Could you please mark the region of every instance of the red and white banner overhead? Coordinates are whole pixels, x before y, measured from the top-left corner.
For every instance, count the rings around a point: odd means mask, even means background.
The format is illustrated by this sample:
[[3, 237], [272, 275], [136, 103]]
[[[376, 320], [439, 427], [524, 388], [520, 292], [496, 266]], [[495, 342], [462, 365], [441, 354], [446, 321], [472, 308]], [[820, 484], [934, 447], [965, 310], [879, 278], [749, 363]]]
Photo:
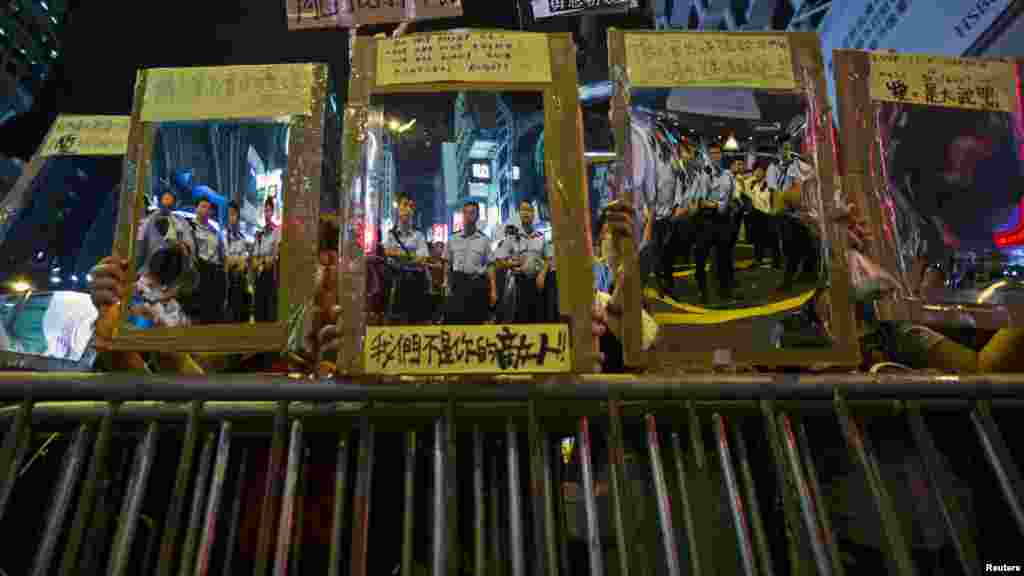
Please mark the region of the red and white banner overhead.
[[336, 28], [349, 28], [358, 26], [455, 17], [463, 15], [462, 0], [285, 0], [286, 11], [289, 30]]

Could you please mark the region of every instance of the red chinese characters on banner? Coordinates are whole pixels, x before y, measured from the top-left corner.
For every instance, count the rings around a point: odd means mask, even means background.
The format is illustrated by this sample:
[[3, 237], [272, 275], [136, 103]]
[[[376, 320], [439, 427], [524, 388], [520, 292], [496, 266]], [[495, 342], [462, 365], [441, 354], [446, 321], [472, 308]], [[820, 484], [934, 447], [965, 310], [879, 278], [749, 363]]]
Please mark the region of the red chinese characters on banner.
[[285, 0], [285, 5], [289, 30], [319, 29], [328, 28], [350, 28], [356, 26], [456, 17], [462, 16], [462, 0]]

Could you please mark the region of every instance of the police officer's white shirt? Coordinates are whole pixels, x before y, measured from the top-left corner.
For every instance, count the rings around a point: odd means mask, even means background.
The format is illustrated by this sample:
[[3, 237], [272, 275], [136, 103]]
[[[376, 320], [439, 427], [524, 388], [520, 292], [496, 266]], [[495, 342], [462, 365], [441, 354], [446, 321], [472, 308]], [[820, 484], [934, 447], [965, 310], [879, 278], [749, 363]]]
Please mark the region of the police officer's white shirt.
[[728, 171], [721, 171], [715, 175], [709, 175], [702, 172], [694, 179], [685, 197], [687, 203], [706, 201], [718, 202], [718, 213], [726, 213], [729, 209], [729, 204], [736, 186], [734, 176]]
[[226, 236], [226, 256], [229, 258], [244, 258], [250, 253], [251, 247], [247, 239], [240, 233], [229, 232]]
[[279, 253], [279, 248], [281, 240], [281, 233], [279, 227], [275, 227], [269, 234], [265, 228], [257, 236], [255, 245], [253, 251], [254, 256], [258, 258], [271, 259], [276, 259]]
[[198, 259], [207, 263], [219, 265], [223, 263], [224, 257], [224, 251], [223, 238], [220, 232], [208, 223], [196, 222], [195, 233], [195, 237]]
[[520, 231], [520, 236], [516, 238], [507, 238], [499, 247], [500, 252], [495, 257], [503, 259], [517, 257], [521, 259], [524, 273], [533, 274], [540, 272], [543, 261], [548, 255], [547, 242], [543, 233], [536, 231], [527, 234]]
[[453, 272], [475, 275], [479, 275], [485, 273], [492, 262], [491, 242], [489, 238], [478, 230], [467, 236], [462, 230], [451, 237], [446, 248], [447, 257]]
[[389, 231], [383, 243], [384, 249], [399, 249], [403, 256], [407, 256], [424, 258], [429, 256], [429, 251], [425, 237], [421, 231], [410, 228], [403, 231], [400, 227]]

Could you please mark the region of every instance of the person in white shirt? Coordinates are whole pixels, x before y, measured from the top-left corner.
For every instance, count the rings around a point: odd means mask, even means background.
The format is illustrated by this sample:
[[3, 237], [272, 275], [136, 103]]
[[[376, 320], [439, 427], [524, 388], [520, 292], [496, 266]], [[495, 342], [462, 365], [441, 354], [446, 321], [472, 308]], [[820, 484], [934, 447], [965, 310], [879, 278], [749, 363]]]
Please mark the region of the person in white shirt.
[[255, 322], [275, 322], [277, 317], [278, 287], [278, 271], [281, 231], [273, 220], [275, 205], [274, 197], [268, 197], [264, 205], [265, 227], [257, 233], [255, 245], [253, 251], [253, 271], [255, 278], [254, 284], [255, 318]]
[[546, 311], [545, 286], [549, 269], [548, 248], [543, 232], [537, 231], [534, 226], [534, 209], [529, 201], [524, 200], [520, 203], [519, 214], [522, 227], [513, 239], [508, 239], [500, 246], [501, 252], [496, 256], [502, 258], [497, 265], [507, 269], [514, 287], [511, 320], [518, 323], [539, 323], [545, 320]]
[[252, 248], [240, 228], [240, 210], [237, 202], [231, 201], [228, 205], [228, 228], [225, 237], [226, 252], [225, 257], [225, 269], [228, 279], [228, 291], [227, 300], [228, 314], [227, 321], [234, 323], [246, 323], [250, 321], [252, 301], [247, 276], [250, 252]]
[[704, 172], [695, 177], [684, 199], [685, 208], [681, 209], [681, 215], [687, 218], [689, 231], [695, 242], [695, 274], [701, 300], [705, 304], [710, 302], [706, 284], [706, 261], [711, 249], [715, 250], [715, 268], [719, 284], [719, 298], [727, 302], [737, 297], [733, 290], [733, 275], [734, 267], [731, 250], [733, 245], [734, 227], [732, 204], [733, 192], [736, 186], [734, 177], [730, 171], [722, 169], [722, 151], [720, 145], [712, 144], [707, 147], [709, 164]]
[[430, 254], [424, 234], [420, 231], [413, 228], [412, 222], [416, 207], [415, 200], [403, 196], [398, 203], [398, 225], [389, 231], [383, 241], [384, 252], [390, 264], [388, 268], [390, 277], [389, 317], [402, 324], [429, 322], [431, 318], [431, 311], [429, 299], [429, 282], [424, 264]]
[[199, 306], [198, 319], [200, 324], [211, 324], [223, 322], [225, 318], [226, 276], [224, 272], [225, 248], [223, 236], [210, 220], [211, 203], [207, 197], [201, 197], [196, 205], [196, 222], [194, 230], [196, 253], [196, 264], [200, 279], [200, 289], [197, 296]]
[[813, 167], [793, 152], [792, 143], [788, 140], [783, 143], [780, 160], [769, 167], [766, 178], [773, 195], [778, 197], [782, 213], [780, 217], [780, 233], [785, 261], [784, 279], [780, 290], [784, 292], [792, 290], [794, 280], [802, 267], [809, 275], [816, 275], [818, 266], [818, 242], [809, 225], [816, 215], [812, 212], [813, 208], [805, 197], [812, 187], [815, 176]]

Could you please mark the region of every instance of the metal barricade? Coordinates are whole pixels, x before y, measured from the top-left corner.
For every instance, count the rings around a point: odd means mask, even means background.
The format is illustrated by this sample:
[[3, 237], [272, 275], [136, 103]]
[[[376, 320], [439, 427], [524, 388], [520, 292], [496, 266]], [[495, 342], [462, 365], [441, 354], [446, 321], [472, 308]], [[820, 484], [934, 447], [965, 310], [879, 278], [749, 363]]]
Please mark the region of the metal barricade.
[[[68, 375], [7, 373], [0, 377], [0, 422], [6, 430], [0, 449], [0, 529], [20, 531], [28, 547], [5, 546], [0, 565], [4, 574], [286, 574], [605, 574], [819, 574], [836, 575], [868, 573], [859, 555], [869, 548], [892, 575], [927, 574], [921, 563], [971, 575], [1024, 557], [1013, 547], [1001, 556], [990, 515], [979, 525], [968, 499], [1006, 516], [997, 536], [1007, 542], [1024, 541], [1021, 477], [1004, 431], [1024, 404], [1024, 376], [802, 375], [553, 378], [524, 381], [350, 383], [257, 375], [182, 377], [111, 374]], [[871, 518], [876, 543], [865, 544], [852, 535], [853, 518]], [[868, 504], [845, 502], [839, 495], [862, 493]], [[966, 493], [956, 471], [972, 480]]]

